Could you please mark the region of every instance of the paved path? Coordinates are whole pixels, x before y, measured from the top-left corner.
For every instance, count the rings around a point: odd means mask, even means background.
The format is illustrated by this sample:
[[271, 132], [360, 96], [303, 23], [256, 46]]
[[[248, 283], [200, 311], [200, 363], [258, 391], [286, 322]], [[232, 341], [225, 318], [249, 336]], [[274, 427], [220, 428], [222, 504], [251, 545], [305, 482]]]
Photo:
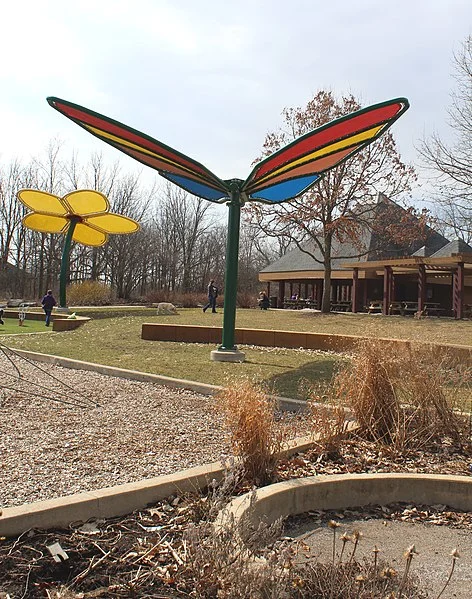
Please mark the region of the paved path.
[[[337, 539], [345, 532], [349, 534], [358, 529], [363, 534], [356, 555], [358, 559], [372, 559], [372, 550], [375, 544], [381, 551], [378, 557], [389, 562], [391, 566], [403, 573], [405, 562], [403, 555], [407, 547], [414, 544], [418, 554], [413, 558], [412, 572], [416, 573], [425, 584], [432, 597], [436, 597], [442, 588], [450, 571], [451, 561], [450, 552], [457, 547], [461, 557], [456, 563], [453, 577], [442, 598], [471, 599], [472, 595], [472, 534], [470, 530], [416, 523], [392, 521], [386, 521], [381, 519], [363, 520], [350, 520], [344, 519], [337, 531]], [[330, 561], [332, 557], [333, 532], [325, 524], [321, 525], [315, 522], [305, 522], [289, 527], [284, 534], [293, 538], [303, 540], [311, 549], [311, 557], [319, 556], [324, 561]], [[341, 542], [337, 542], [337, 551], [341, 550]], [[353, 545], [346, 545], [346, 552]]]

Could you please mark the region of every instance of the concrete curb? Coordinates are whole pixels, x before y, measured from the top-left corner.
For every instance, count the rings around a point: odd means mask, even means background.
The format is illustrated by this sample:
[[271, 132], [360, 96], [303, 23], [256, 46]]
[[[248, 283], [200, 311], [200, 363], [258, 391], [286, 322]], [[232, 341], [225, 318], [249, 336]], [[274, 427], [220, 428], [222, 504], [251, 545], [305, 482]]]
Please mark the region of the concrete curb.
[[[96, 490], [4, 509], [0, 514], [0, 536], [10, 537], [21, 534], [32, 528], [48, 529], [62, 527], [67, 527], [70, 523], [86, 521], [92, 518], [108, 518], [128, 514], [177, 493], [196, 492], [205, 489], [213, 479], [217, 482], [222, 480], [227, 469], [221, 461], [188, 469], [172, 474]], [[286, 448], [280, 452], [279, 457], [287, 457], [310, 448], [316, 440], [317, 436], [297, 438], [288, 443]]]
[[[110, 376], [143, 382], [148, 382], [163, 385], [172, 388], [181, 388], [190, 390], [203, 395], [215, 395], [224, 389], [225, 387], [186, 380], [132, 370], [114, 367], [67, 358], [59, 356], [40, 353], [17, 349], [9, 349], [14, 353], [31, 360], [56, 365], [67, 368], [91, 371]], [[306, 409], [307, 405], [305, 401], [277, 396], [275, 396], [279, 408], [283, 411], [300, 411]]]
[[405, 502], [429, 505], [442, 504], [465, 511], [472, 511], [472, 477], [447, 475], [439, 475], [404, 473], [381, 473], [373, 474], [320, 475], [287, 481], [268, 486], [257, 490], [254, 498], [251, 492], [235, 499], [217, 516], [216, 527], [223, 527], [233, 523], [237, 525], [242, 519], [256, 527], [262, 521], [269, 524], [282, 517], [305, 513], [311, 510], [341, 509], [372, 504], [384, 505], [394, 502]]
[[184, 470], [175, 474], [161, 476], [141, 481], [53, 499], [4, 509], [0, 517], [0, 536], [10, 537], [21, 534], [32, 528], [48, 529], [69, 526], [70, 523], [86, 521], [92, 518], [104, 518], [124, 515], [176, 493], [191, 492], [205, 488], [213, 480], [220, 481], [224, 475], [223, 465], [219, 462], [207, 465]]

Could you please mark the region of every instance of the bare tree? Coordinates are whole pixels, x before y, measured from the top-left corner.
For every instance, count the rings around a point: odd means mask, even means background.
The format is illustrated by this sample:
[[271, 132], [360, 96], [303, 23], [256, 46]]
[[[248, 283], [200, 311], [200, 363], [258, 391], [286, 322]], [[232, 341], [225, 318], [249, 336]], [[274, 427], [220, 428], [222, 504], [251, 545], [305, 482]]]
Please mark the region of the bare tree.
[[[379, 190], [391, 198], [410, 190], [411, 185], [415, 178], [413, 167], [405, 165], [401, 160], [392, 134], [388, 130], [381, 138], [351, 158], [326, 174], [322, 180], [303, 196], [275, 207], [262, 205], [253, 202], [247, 205], [245, 213], [247, 219], [258, 226], [264, 235], [285, 238], [324, 266], [324, 290], [321, 311], [328, 312], [330, 308], [330, 290], [333, 250], [333, 243], [342, 240], [358, 244], [360, 230], [358, 224], [371, 210], [371, 202]], [[332, 92], [319, 91], [304, 108], [288, 108], [283, 111], [284, 128], [267, 135], [263, 148], [263, 156], [269, 155], [298, 137], [326, 123], [360, 109], [359, 103], [352, 95], [344, 96], [338, 101]], [[360, 254], [365, 250], [359, 246]]]
[[183, 190], [168, 183], [165, 188], [164, 197], [161, 198], [166, 221], [173, 237], [172, 245], [178, 248], [179, 258], [180, 282], [179, 287], [185, 293], [195, 288], [195, 274], [199, 269], [202, 259], [199, 249], [199, 241], [211, 227], [213, 223], [211, 216], [211, 204], [207, 201], [191, 196]]
[[430, 175], [436, 191], [433, 198], [440, 211], [440, 216], [447, 226], [457, 236], [469, 242], [472, 238], [472, 74], [472, 35], [469, 35], [453, 58], [454, 77], [457, 85], [451, 94], [451, 103], [448, 110], [449, 118], [448, 124], [453, 136], [453, 142], [447, 143], [438, 132], [433, 133], [431, 137], [422, 141], [419, 150]]

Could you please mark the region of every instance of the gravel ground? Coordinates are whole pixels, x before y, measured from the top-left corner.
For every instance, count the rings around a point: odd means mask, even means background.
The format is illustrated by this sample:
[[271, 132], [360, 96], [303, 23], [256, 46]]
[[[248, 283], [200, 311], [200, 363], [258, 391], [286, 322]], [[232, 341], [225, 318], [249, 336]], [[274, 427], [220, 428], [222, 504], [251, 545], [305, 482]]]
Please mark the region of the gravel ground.
[[14, 356], [7, 357], [0, 352], [0, 507], [8, 507], [167, 474], [222, 459], [229, 454], [228, 438], [223, 428], [222, 417], [215, 408], [215, 399], [186, 390], [170, 389], [159, 385], [125, 380], [90, 372], [32, 363]]

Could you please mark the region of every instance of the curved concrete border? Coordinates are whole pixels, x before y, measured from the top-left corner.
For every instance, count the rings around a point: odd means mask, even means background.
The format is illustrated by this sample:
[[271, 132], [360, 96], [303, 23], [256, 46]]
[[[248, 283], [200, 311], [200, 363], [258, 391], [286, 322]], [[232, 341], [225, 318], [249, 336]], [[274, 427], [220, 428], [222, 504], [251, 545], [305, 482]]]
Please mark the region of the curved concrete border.
[[270, 524], [279, 518], [303, 513], [313, 510], [340, 509], [373, 504], [386, 504], [394, 502], [405, 502], [429, 505], [442, 504], [465, 511], [472, 511], [472, 477], [460, 476], [404, 473], [380, 473], [370, 474], [323, 475], [292, 480], [268, 486], [257, 490], [255, 498], [253, 493], [248, 493], [232, 501], [218, 516], [216, 526], [223, 526], [233, 522], [237, 524], [242, 518], [256, 526], [262, 521]]
[[[138, 371], [109, 366], [72, 359], [54, 355], [28, 351], [13, 348], [11, 351], [28, 359], [44, 363], [52, 364], [67, 368], [91, 371], [110, 376], [143, 382], [148, 382], [163, 385], [172, 388], [181, 388], [190, 390], [203, 395], [214, 395], [223, 390], [222, 386], [213, 385], [182, 379], [175, 378]], [[305, 410], [307, 405], [306, 401], [278, 396], [274, 396], [279, 409], [283, 411], [298, 411]]]
[[[21, 534], [31, 528], [49, 529], [68, 526], [72, 522], [86, 521], [92, 518], [104, 518], [124, 515], [177, 493], [194, 492], [205, 489], [212, 480], [220, 481], [225, 477], [226, 467], [221, 461], [180, 471], [173, 474], [160, 476], [139, 481], [53, 499], [0, 510], [0, 536], [13, 536]], [[288, 457], [296, 453], [302, 452], [313, 446], [318, 437], [314, 435], [291, 440], [285, 449], [280, 452], [279, 457]]]

